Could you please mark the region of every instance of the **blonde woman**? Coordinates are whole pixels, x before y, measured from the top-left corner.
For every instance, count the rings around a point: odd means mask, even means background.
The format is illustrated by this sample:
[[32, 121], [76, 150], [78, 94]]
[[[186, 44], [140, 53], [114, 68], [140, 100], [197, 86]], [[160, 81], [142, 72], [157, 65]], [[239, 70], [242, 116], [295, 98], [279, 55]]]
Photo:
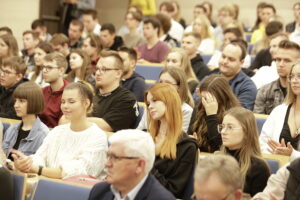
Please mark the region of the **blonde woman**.
[[182, 120], [181, 101], [176, 89], [169, 84], [165, 83], [158, 83], [150, 88], [145, 95], [145, 101], [147, 108], [149, 127], [149, 131], [155, 142], [156, 156], [154, 165], [151, 171], [152, 173], [162, 185], [170, 191], [177, 198], [183, 198], [184, 189], [190, 177], [193, 173], [197, 154], [197, 144], [195, 140], [182, 131]]
[[213, 53], [215, 49], [215, 41], [210, 29], [211, 25], [208, 19], [205, 15], [199, 15], [193, 22], [193, 32], [199, 33], [201, 36], [201, 42], [199, 48], [198, 46], [198, 50], [201, 55], [204, 54], [213, 54]]

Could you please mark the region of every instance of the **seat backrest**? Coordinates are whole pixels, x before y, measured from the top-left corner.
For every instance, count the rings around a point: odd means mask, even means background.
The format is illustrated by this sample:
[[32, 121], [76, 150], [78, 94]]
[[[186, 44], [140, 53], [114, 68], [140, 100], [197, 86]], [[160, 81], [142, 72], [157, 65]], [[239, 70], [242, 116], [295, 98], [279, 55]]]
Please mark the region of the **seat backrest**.
[[26, 190], [26, 185], [27, 175], [25, 174], [21, 174], [12, 172], [13, 182], [13, 199], [16, 200], [25, 200]]
[[210, 60], [212, 56], [213, 55], [201, 55], [203, 59], [203, 62], [207, 65]]
[[280, 167], [280, 162], [276, 160], [270, 160], [268, 159], [266, 160], [271, 170], [271, 173], [274, 174], [275, 174]]
[[146, 65], [136, 65], [135, 71], [141, 75], [147, 80], [157, 80], [159, 79], [159, 75], [162, 70], [163, 70], [163, 66], [161, 65], [162, 66], [153, 65], [155, 66], [148, 65], [150, 66]]
[[266, 120], [267, 119], [260, 118], [256, 118], [257, 127], [258, 129], [258, 133], [261, 134], [262, 128]]
[[65, 183], [58, 181], [51, 180], [45, 179], [40, 179], [37, 186], [36, 190], [34, 194], [33, 200], [86, 200], [88, 199], [91, 188]]

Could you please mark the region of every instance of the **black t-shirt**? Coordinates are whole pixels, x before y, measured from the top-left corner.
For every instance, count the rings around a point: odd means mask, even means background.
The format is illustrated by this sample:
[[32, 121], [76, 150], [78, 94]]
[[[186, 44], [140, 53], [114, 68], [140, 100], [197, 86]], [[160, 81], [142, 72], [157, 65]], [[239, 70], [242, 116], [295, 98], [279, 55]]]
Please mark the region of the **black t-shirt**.
[[[30, 130], [26, 130], [26, 131], [22, 129], [23, 123], [21, 123], [20, 128], [18, 132], [18, 134], [17, 139], [13, 147], [13, 149], [14, 149], [18, 150], [21, 140], [25, 139], [29, 134]], [[8, 157], [9, 159], [13, 160], [12, 155], [11, 157], [11, 152]]]
[[92, 116], [95, 117], [101, 118], [107, 122], [115, 132], [116, 131], [124, 129], [133, 128], [137, 119], [138, 113], [138, 107], [137, 102], [133, 94], [129, 90], [119, 87], [113, 91], [109, 93], [104, 94], [100, 94], [98, 89], [97, 93], [94, 98], [93, 105], [93, 109]]

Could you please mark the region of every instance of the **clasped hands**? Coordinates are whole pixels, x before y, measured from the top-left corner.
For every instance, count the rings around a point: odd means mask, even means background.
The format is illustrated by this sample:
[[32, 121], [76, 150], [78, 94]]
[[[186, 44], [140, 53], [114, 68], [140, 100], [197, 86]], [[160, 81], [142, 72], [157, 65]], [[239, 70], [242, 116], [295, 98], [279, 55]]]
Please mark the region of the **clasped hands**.
[[27, 156], [21, 152], [13, 149], [11, 152], [14, 160], [14, 166], [19, 170], [22, 172], [29, 173], [37, 173], [38, 169], [38, 167], [34, 166], [33, 163], [32, 158], [29, 156]]

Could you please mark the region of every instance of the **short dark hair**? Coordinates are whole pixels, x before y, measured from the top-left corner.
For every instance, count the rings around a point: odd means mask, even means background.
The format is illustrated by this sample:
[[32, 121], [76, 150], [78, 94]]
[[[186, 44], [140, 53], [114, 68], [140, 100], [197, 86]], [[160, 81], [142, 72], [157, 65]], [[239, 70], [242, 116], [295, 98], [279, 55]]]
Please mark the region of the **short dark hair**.
[[31, 25], [31, 29], [33, 30], [39, 27], [46, 27], [45, 24], [44, 20], [40, 19], [37, 19], [33, 21]]
[[283, 30], [283, 24], [281, 22], [277, 21], [272, 21], [268, 23], [266, 27], [265, 32], [267, 36], [270, 36], [279, 32], [282, 32]]
[[231, 27], [233, 28], [226, 28], [223, 32], [224, 36], [226, 33], [233, 33], [237, 38], [242, 39], [243, 37], [243, 35], [240, 29], [236, 27]]
[[25, 99], [27, 100], [27, 114], [38, 114], [44, 111], [44, 97], [41, 89], [36, 83], [29, 81], [24, 83], [21, 84], [14, 90], [13, 95], [14, 101], [16, 98]]
[[74, 25], [77, 26], [81, 27], [80, 28], [81, 33], [84, 29], [84, 26], [82, 22], [83, 21], [81, 21], [77, 19], [74, 19], [69, 23]]
[[4, 27], [0, 27], [0, 31], [4, 31], [8, 33], [9, 34], [13, 35], [13, 33], [11, 29], [12, 28], [10, 28], [6, 26], [2, 26]]
[[267, 4], [263, 4], [261, 8], [263, 9], [266, 8], [271, 8], [273, 11], [275, 15], [276, 13], [276, 9], [273, 4], [265, 3]]
[[239, 39], [240, 40], [234, 40], [229, 43], [230, 44], [236, 46], [237, 46], [241, 49], [241, 53], [240, 60], [242, 60], [246, 57], [247, 51], [247, 42], [243, 40]]
[[98, 14], [97, 10], [93, 9], [88, 9], [83, 11], [83, 15], [91, 15], [93, 19], [96, 19]]
[[203, 5], [204, 4], [198, 4], [193, 7], [195, 8], [199, 8], [203, 9], [206, 14], [207, 10], [204, 5], [203, 7]]
[[17, 56], [10, 56], [12, 57], [8, 57], [4, 59], [3, 58], [2, 66], [5, 66], [10, 67], [10, 68], [15, 70], [17, 72], [15, 73], [22, 74], [24, 76], [25, 73], [27, 69], [26, 65], [24, 61], [21, 57]]
[[39, 48], [43, 50], [46, 54], [54, 52], [53, 48], [52, 47], [49, 43], [45, 42], [43, 42], [39, 44], [36, 48]]
[[134, 19], [139, 22], [141, 22], [143, 20], [143, 16], [142, 13], [137, 11], [138, 12], [128, 12], [127, 11], [126, 16], [129, 14], [131, 14]]
[[150, 16], [151, 17], [146, 17], [143, 22], [145, 23], [143, 24], [152, 24], [153, 28], [156, 29], [157, 27], [158, 31], [157, 34], [159, 34], [160, 29], [161, 25], [159, 21], [156, 17]]
[[23, 36], [29, 34], [31, 34], [34, 40], [38, 40], [39, 38], [39, 33], [35, 32], [31, 30], [28, 30], [23, 32]]
[[66, 59], [65, 56], [60, 53], [56, 52], [52, 52], [54, 53], [50, 53], [45, 56], [44, 59], [47, 62], [51, 62], [55, 61], [58, 67], [63, 67], [61, 68], [67, 69], [68, 64]]
[[111, 23], [106, 23], [101, 26], [101, 31], [107, 30], [110, 34], [115, 34], [116, 30], [114, 25]]
[[174, 7], [171, 2], [165, 1], [161, 3], [159, 7], [159, 9], [160, 11], [162, 7], [165, 6], [168, 13], [174, 12], [175, 8], [174, 10]]
[[299, 55], [300, 53], [300, 47], [297, 43], [287, 40], [282, 40], [279, 44], [279, 48], [288, 49], [292, 49], [298, 51]]
[[171, 19], [167, 16], [165, 14], [159, 13], [154, 16], [160, 21], [161, 27], [164, 32], [164, 33], [168, 33], [171, 28]]
[[131, 60], [137, 61], [137, 53], [133, 48], [123, 47], [125, 46], [121, 47], [120, 47], [118, 51], [121, 52], [126, 52]]

